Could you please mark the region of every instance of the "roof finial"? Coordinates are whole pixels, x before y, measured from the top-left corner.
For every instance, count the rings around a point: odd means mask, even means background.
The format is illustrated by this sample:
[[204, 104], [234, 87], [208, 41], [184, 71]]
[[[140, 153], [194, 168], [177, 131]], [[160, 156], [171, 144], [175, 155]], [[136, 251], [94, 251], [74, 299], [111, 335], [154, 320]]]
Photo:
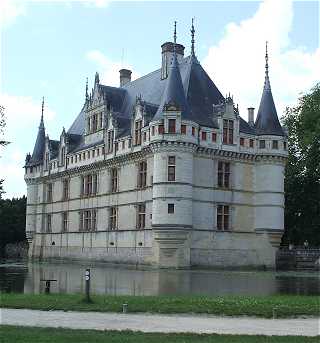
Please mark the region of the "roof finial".
[[177, 35], [176, 28], [177, 21], [174, 21], [174, 48], [176, 44]]
[[85, 92], [86, 101], [90, 100], [89, 99], [88, 90], [88, 76], [86, 79], [86, 94]]
[[42, 107], [41, 118], [41, 122], [43, 122], [44, 107], [44, 95], [42, 98]]
[[191, 55], [194, 56], [195, 56], [194, 44], [195, 42], [194, 36], [195, 32], [194, 25], [194, 18], [192, 18], [192, 26], [190, 32], [191, 30]]
[[268, 60], [269, 59], [268, 54], [268, 41], [266, 41], [265, 48], [265, 87], [266, 89], [270, 89], [269, 73], [269, 69]]

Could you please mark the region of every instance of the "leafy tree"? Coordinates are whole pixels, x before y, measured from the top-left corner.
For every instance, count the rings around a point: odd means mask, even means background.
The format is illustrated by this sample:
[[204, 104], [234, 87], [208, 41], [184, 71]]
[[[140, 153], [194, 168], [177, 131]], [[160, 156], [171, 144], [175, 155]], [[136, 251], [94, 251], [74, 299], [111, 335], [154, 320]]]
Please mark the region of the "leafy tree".
[[285, 173], [285, 201], [286, 205], [285, 210], [285, 233], [283, 239], [283, 243], [301, 244], [306, 240], [312, 245], [320, 246], [320, 82], [309, 93], [302, 96], [299, 100], [297, 106], [291, 108], [287, 108], [285, 116], [283, 121], [288, 130], [289, 157]]
[[0, 199], [0, 254], [3, 253], [5, 245], [9, 243], [13, 243], [26, 240], [25, 232], [26, 210], [26, 198], [24, 195], [22, 198], [4, 199]]
[[[0, 143], [0, 147], [4, 146], [8, 144], [9, 143], [2, 138], [1, 137], [3, 137], [5, 125], [6, 125], [5, 120], [4, 107], [0, 105]], [[0, 179], [0, 200], [2, 197], [3, 192], [4, 194], [3, 188], [3, 184], [4, 180], [2, 179]]]

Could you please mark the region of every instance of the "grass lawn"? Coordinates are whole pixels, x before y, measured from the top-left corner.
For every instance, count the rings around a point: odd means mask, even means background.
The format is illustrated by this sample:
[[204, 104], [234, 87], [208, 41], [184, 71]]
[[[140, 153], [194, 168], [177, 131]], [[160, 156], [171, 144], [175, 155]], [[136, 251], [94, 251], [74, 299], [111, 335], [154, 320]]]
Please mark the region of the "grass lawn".
[[223, 296], [219, 297], [199, 296], [119, 296], [97, 295], [92, 295], [92, 303], [88, 303], [84, 302], [82, 294], [24, 294], [4, 293], [0, 295], [0, 306], [8, 308], [25, 308], [43, 310], [89, 311], [106, 312], [121, 312], [123, 303], [128, 303], [128, 312], [171, 313], [205, 313], [217, 315], [234, 316], [239, 316], [244, 315], [268, 318], [272, 317], [275, 308], [276, 317], [282, 318], [305, 315], [312, 316], [320, 316], [319, 296], [289, 296], [285, 295], [269, 296]]
[[258, 336], [240, 335], [194, 334], [174, 334], [146, 333], [126, 331], [106, 331], [84, 330], [76, 330], [66, 329], [25, 327], [9, 326], [0, 326], [0, 331], [1, 343], [79, 343], [87, 343], [91, 342], [98, 343], [142, 343], [146, 342], [151, 343], [207, 343], [211, 342], [216, 343], [314, 343], [319, 343], [319, 337], [283, 336]]

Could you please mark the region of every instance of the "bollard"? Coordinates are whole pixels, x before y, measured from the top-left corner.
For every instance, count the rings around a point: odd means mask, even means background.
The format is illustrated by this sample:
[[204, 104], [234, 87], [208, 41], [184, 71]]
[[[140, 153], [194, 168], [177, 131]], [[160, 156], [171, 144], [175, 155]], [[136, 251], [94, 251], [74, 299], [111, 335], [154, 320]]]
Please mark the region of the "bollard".
[[122, 306], [122, 311], [123, 313], [127, 313], [128, 309], [128, 304], [124, 303]]
[[90, 269], [86, 269], [85, 276], [85, 290], [86, 298], [86, 302], [91, 302], [90, 295]]

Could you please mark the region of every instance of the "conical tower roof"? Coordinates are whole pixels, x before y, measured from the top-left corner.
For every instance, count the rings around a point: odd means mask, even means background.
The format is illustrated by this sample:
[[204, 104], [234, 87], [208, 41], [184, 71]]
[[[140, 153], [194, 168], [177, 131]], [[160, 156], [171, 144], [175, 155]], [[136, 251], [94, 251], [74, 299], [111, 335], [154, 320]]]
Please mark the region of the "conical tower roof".
[[40, 123], [38, 131], [37, 138], [35, 144], [30, 162], [30, 163], [34, 164], [43, 161], [45, 146], [45, 130], [43, 117], [44, 105], [44, 99], [42, 102], [42, 111]]
[[270, 84], [268, 69], [268, 57], [267, 44], [266, 47], [266, 52], [265, 59], [266, 57], [265, 74], [265, 79], [263, 91], [258, 112], [255, 124], [255, 127], [257, 135], [271, 135], [284, 136], [283, 130], [279, 121], [276, 109], [274, 102]]

